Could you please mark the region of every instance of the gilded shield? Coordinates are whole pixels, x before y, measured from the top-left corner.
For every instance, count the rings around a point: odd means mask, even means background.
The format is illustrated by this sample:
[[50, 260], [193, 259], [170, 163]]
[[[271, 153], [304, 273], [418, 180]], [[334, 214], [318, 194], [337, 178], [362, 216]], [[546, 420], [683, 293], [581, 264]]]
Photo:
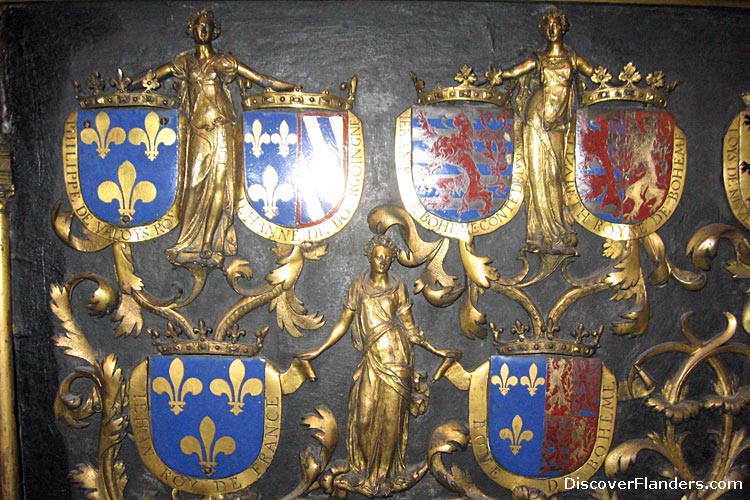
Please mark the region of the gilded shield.
[[723, 152], [723, 173], [725, 190], [732, 212], [745, 227], [750, 228], [750, 95], [744, 93], [742, 96], [748, 108], [734, 118], [724, 137]]
[[474, 454], [481, 467], [495, 482], [509, 489], [521, 484], [537, 488], [549, 496], [563, 490], [565, 477], [584, 480], [592, 476], [602, 464], [611, 444], [614, 430], [617, 396], [616, 379], [600, 360], [580, 357], [516, 355], [512, 356], [494, 356], [473, 372], [470, 387], [470, 430]]
[[523, 169], [516, 160], [514, 147], [515, 125], [512, 109], [494, 104], [463, 102], [413, 106], [400, 115], [397, 122], [396, 157], [399, 188], [406, 208], [416, 220], [425, 227], [442, 235], [464, 239], [474, 235], [487, 234], [508, 222], [516, 213], [522, 200], [522, 179]]
[[192, 493], [206, 495], [224, 494], [245, 488], [259, 479], [271, 463], [278, 443], [281, 419], [281, 392], [278, 371], [264, 359], [221, 356], [188, 355], [152, 357], [136, 367], [131, 378], [130, 401], [134, 439], [144, 464], [160, 480], [173, 488]]
[[576, 133], [569, 138], [565, 172], [565, 187], [567, 202], [576, 221], [596, 234], [607, 238], [620, 240], [640, 238], [656, 231], [670, 218], [680, 200], [686, 171], [686, 145], [684, 135], [669, 112], [656, 110], [601, 110], [588, 108], [577, 111]]
[[116, 241], [132, 242], [148, 240], [165, 234], [177, 225], [175, 200], [178, 182], [178, 113], [176, 109], [155, 107], [136, 107], [129, 106], [87, 109], [71, 114], [66, 121], [63, 141], [64, 167], [67, 194], [75, 214], [86, 228], [98, 235]]
[[340, 231], [352, 217], [361, 197], [364, 173], [361, 123], [350, 111], [302, 110], [290, 109], [286, 110], [244, 110], [244, 181], [245, 195], [238, 210], [239, 218], [255, 233], [275, 241], [298, 244], [303, 241], [320, 241]]

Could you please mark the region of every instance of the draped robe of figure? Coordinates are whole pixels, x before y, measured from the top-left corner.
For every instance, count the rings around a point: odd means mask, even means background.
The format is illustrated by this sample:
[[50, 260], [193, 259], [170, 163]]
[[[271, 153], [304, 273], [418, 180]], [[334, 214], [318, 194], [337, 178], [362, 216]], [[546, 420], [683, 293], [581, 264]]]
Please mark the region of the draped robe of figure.
[[[207, 238], [210, 242], [211, 258], [220, 262], [224, 255], [235, 255], [237, 248], [236, 236], [232, 223], [235, 199], [236, 181], [235, 135], [238, 129], [237, 120], [230, 93], [226, 85], [236, 77], [238, 65], [237, 60], [231, 55], [217, 53], [204, 60], [197, 58], [192, 50], [174, 57], [171, 70], [174, 76], [183, 81], [181, 92], [181, 110], [188, 123], [186, 129], [187, 140], [184, 155], [185, 168], [183, 172], [181, 195], [179, 202], [181, 230], [177, 243], [166, 252], [172, 262], [181, 263], [199, 262], [203, 243]], [[205, 235], [213, 223], [217, 225], [213, 234]], [[221, 203], [220, 209], [210, 206]]]
[[347, 446], [351, 471], [365, 475], [363, 489], [373, 491], [387, 479], [404, 473], [409, 414], [412, 394], [413, 366], [413, 348], [409, 339], [408, 328], [401, 319], [405, 314], [411, 319], [410, 311], [411, 305], [404, 283], [391, 275], [388, 287], [383, 289], [375, 287], [370, 283], [368, 271], [364, 273], [351, 284], [345, 307], [354, 312], [354, 326], [352, 336], [354, 345], [362, 354], [362, 358], [353, 377], [353, 384], [350, 392]]
[[526, 110], [523, 136], [526, 165], [528, 178], [526, 192], [527, 216], [527, 244], [544, 252], [555, 253], [572, 253], [572, 249], [577, 243], [576, 233], [572, 227], [573, 220], [564, 203], [562, 179], [568, 134], [573, 118], [574, 93], [573, 86], [577, 67], [577, 58], [572, 49], [567, 48], [560, 56], [550, 56], [540, 51], [536, 54], [538, 71], [541, 83], [529, 99]]

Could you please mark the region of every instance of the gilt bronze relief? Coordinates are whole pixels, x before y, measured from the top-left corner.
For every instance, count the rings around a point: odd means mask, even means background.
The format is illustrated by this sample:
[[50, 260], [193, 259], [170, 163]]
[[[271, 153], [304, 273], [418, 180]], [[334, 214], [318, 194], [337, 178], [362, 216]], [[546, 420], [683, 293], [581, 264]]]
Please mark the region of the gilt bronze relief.
[[[362, 191], [364, 156], [361, 123], [351, 111], [355, 101], [357, 77], [340, 86], [348, 95], [303, 92], [300, 87], [260, 73], [211, 45], [222, 29], [210, 10], [201, 10], [188, 19], [187, 32], [195, 46], [134, 80], [120, 72], [107, 83], [95, 72], [86, 81], [87, 95], [75, 84], [81, 111], [71, 114], [64, 127], [63, 152], [66, 187], [72, 210], [64, 211], [59, 201], [51, 213], [56, 234], [71, 248], [88, 253], [112, 247], [116, 283], [92, 273], [76, 274], [63, 285], [52, 285], [51, 308], [65, 330], [53, 339], [65, 354], [84, 363], [61, 382], [54, 408], [58, 418], [74, 428], [85, 427], [96, 413], [102, 414], [97, 464], [82, 464], [71, 473], [71, 481], [100, 498], [111, 500], [125, 498], [126, 464], [118, 458], [127, 435], [131, 432], [141, 459], [153, 476], [170, 488], [174, 499], [185, 493], [216, 500], [237, 491], [245, 495], [271, 464], [281, 439], [282, 399], [316, 376], [308, 360], [295, 359], [284, 372], [260, 354], [269, 326], [248, 334], [239, 324], [245, 316], [265, 306], [275, 313], [277, 326], [293, 335], [323, 326], [322, 316], [306, 311], [294, 288], [307, 260], [318, 260], [326, 254], [325, 239], [341, 230], [355, 213]], [[146, 329], [156, 351], [135, 367], [128, 380], [114, 353], [98, 355], [77, 321], [71, 300], [80, 284], [88, 282], [97, 286], [89, 301], [89, 314], [112, 317], [115, 337], [139, 336]], [[149, 278], [139, 273], [133, 246], [142, 241], [158, 238], [179, 227], [176, 243], [163, 251], [167, 261], [192, 277], [192, 289], [163, 299], [150, 292]], [[313, 488], [335, 449], [339, 432], [331, 411], [320, 406], [302, 420], [321, 447], [303, 451], [299, 482], [285, 498], [296, 498]], [[265, 275], [264, 283], [247, 288], [254, 271], [238, 245], [235, 215], [259, 236], [273, 241], [278, 266]], [[191, 304], [207, 290], [211, 272], [220, 270], [237, 299], [218, 308], [212, 325], [191, 318]], [[237, 81], [242, 93], [244, 116], [236, 112], [228, 85]], [[164, 327], [149, 327], [144, 311], [164, 320]], [[313, 173], [328, 169], [331, 183], [323, 184]], [[79, 380], [89, 380], [91, 392], [80, 394]], [[176, 96], [163, 88], [172, 77]], [[265, 87], [265, 92], [251, 93], [252, 83]]]
[[[95, 463], [78, 465], [70, 478], [87, 493], [108, 500], [126, 498], [127, 468], [120, 455], [130, 436], [147, 471], [171, 490], [172, 499], [258, 498], [252, 489], [280, 453], [283, 398], [323, 374], [314, 361], [351, 330], [357, 364], [347, 396], [332, 393], [326, 398], [347, 400], [346, 459], [334, 459], [339, 430], [332, 412], [320, 405], [302, 420], [319, 446], [300, 453], [300, 480], [283, 499], [396, 496], [433, 479], [457, 497], [490, 500], [461, 468], [443, 462], [449, 454], [472, 445], [473, 463], [509, 497], [542, 499], [565, 494], [567, 479], [624, 478], [641, 451], [656, 452], [665, 462], [665, 474], [716, 479], [740, 477], [748, 438], [734, 418], [748, 406], [748, 392], [723, 359], [750, 355], [743, 341], [735, 342], [733, 316], [722, 334], [703, 342], [683, 323], [684, 341], [660, 343], [640, 354], [627, 375], [610, 369], [597, 350], [610, 334], [654, 339], [649, 289], [673, 279], [688, 290], [702, 289], [719, 237], [731, 238], [739, 254], [731, 270], [745, 273], [747, 239], [737, 230], [712, 227], [690, 242], [696, 271], [678, 268], [657, 232], [678, 209], [685, 182], [688, 143], [678, 124], [681, 115], [664, 109], [674, 88], [658, 70], [643, 78], [631, 62], [615, 78], [562, 43], [569, 22], [558, 10], [547, 12], [538, 25], [548, 44], [519, 64], [478, 73], [466, 64], [455, 74], [456, 86], [429, 88], [413, 73], [418, 102], [397, 117], [395, 167], [403, 207], [379, 206], [369, 213], [368, 269], [352, 279], [348, 290], [326, 290], [327, 295], [345, 298], [341, 315], [320, 347], [299, 352], [285, 371], [261, 353], [271, 329], [242, 326], [267, 306], [278, 327], [295, 337], [324, 326], [322, 315], [307, 311], [297, 291], [304, 269], [327, 254], [327, 240], [351, 222], [364, 191], [364, 133], [354, 110], [358, 78], [340, 85], [341, 96], [328, 91], [313, 93], [244, 65], [236, 57], [212, 48], [221, 26], [205, 9], [187, 22], [194, 48], [132, 80], [119, 73], [107, 83], [97, 73], [87, 80], [88, 96], [75, 86], [81, 109], [66, 120], [63, 143], [64, 176], [71, 209], [53, 207], [54, 230], [69, 247], [85, 253], [113, 247], [114, 283], [94, 273], [81, 273], [52, 288], [50, 306], [63, 327], [53, 341], [79, 365], [62, 381], [55, 403], [55, 415], [70, 427], [81, 428], [102, 417]], [[413, 290], [444, 315], [457, 315], [465, 340], [487, 339], [495, 348], [471, 372], [462, 366], [460, 351], [435, 347], [412, 314], [409, 287], [390, 271], [393, 263], [423, 270]], [[431, 388], [415, 361], [415, 345], [443, 360], [432, 381], [445, 378], [468, 395], [465, 423], [449, 422], [434, 429], [426, 451], [410, 431], [429, 406]], [[89, 313], [112, 320], [115, 337], [139, 336], [145, 329], [154, 347], [130, 372], [113, 353], [101, 355], [75, 317], [81, 293], [93, 284]], [[191, 288], [158, 298], [149, 274], [139, 268], [137, 244], [171, 233], [162, 263], [191, 278]], [[693, 470], [684, 456], [680, 426], [702, 417], [714, 419], [719, 445], [710, 471]], [[663, 429], [618, 443], [614, 440], [618, 402], [642, 399], [642, 409], [663, 416]], [[733, 122], [724, 156], [731, 159], [726, 194], [743, 192], [745, 112]], [[606, 306], [603, 325], [567, 321], [566, 314], [593, 297], [634, 303], [626, 313]], [[277, 266], [258, 277], [236, 233], [271, 242]], [[577, 242], [582, 228], [601, 238], [605, 264], [578, 277], [572, 264], [591, 258]], [[191, 305], [224, 280], [235, 299], [213, 308], [216, 318], [194, 318]], [[515, 270], [505, 247], [486, 243], [520, 215], [525, 204], [526, 236], [518, 235]], [[715, 393], [690, 394], [687, 382], [700, 368], [715, 377]], [[487, 302], [488, 295], [511, 299], [528, 318], [502, 317]], [[659, 381], [646, 368], [672, 356], [685, 361]], [[456, 247], [461, 277], [448, 273], [451, 247]], [[554, 277], [566, 289], [553, 298], [545, 287]], [[615, 491], [599, 491], [591, 498], [617, 500]], [[239, 111], [232, 102], [232, 87], [242, 97]], [[408, 464], [407, 451], [421, 458]], [[401, 249], [387, 234], [404, 240]], [[749, 305], [742, 322], [750, 326]]]

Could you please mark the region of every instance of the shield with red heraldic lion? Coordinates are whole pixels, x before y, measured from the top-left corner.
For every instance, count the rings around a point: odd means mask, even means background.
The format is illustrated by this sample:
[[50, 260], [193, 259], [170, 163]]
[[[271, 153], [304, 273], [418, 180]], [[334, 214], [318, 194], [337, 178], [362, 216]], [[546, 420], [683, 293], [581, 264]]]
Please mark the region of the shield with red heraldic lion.
[[418, 103], [403, 112], [397, 119], [396, 142], [396, 164], [400, 193], [406, 209], [417, 222], [428, 229], [444, 236], [466, 240], [473, 236], [487, 234], [506, 224], [515, 216], [523, 199], [523, 182], [525, 174], [523, 163], [518, 161], [514, 140], [517, 135], [518, 124], [509, 101], [509, 94], [488, 81], [476, 86], [477, 78], [471, 67], [463, 66], [455, 78], [461, 84], [455, 87], [443, 87], [438, 84], [433, 91], [424, 90], [424, 82], [413, 77], [419, 98]]

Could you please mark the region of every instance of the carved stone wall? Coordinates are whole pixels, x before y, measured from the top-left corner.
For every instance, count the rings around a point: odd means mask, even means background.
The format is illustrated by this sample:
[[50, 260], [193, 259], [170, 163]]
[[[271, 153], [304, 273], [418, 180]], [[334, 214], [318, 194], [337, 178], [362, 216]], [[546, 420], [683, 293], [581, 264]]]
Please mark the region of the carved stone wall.
[[[109, 76], [119, 68], [136, 75], [190, 48], [183, 21], [202, 4], [175, 2], [48, 2], [5, 5], [0, 12], [2, 59], [3, 132], [9, 126], [16, 196], [12, 204], [13, 304], [23, 489], [27, 500], [86, 498], [86, 493], [70, 484], [67, 475], [79, 463], [96, 461], [98, 423], [76, 431], [55, 420], [52, 405], [59, 383], [77, 364], [53, 346], [51, 338], [61, 328], [49, 309], [50, 287], [76, 273], [92, 271], [114, 279], [111, 253], [80, 254], [64, 246], [53, 234], [48, 211], [64, 195], [61, 140], [65, 117], [77, 107], [70, 80], [83, 80], [93, 69]], [[509, 67], [544, 45], [536, 26], [547, 4], [503, 2], [215, 2], [210, 4], [223, 28], [215, 46], [230, 51], [257, 70], [299, 84], [311, 92], [334, 87], [355, 74], [360, 78], [355, 112], [363, 122], [367, 164], [363, 197], [358, 211], [344, 230], [329, 240], [329, 252], [321, 261], [308, 263], [296, 289], [310, 311], [322, 312], [327, 322], [323, 328], [296, 339], [277, 328], [274, 315], [261, 308], [247, 318], [243, 327], [250, 331], [271, 326], [262, 353], [278, 366], [289, 366], [294, 352], [319, 346], [340, 313], [349, 283], [367, 266], [362, 250], [370, 235], [366, 214], [380, 204], [401, 205], [394, 164], [395, 118], [416, 101], [410, 70], [426, 81], [449, 84], [459, 65]], [[596, 65], [620, 68], [632, 60], [644, 73], [658, 69], [684, 82], [670, 97], [669, 108], [688, 137], [688, 172], [681, 204], [660, 233], [672, 261], [684, 268], [692, 266], [684, 250], [695, 230], [717, 221], [739, 227], [729, 208], [722, 182], [722, 141], [729, 122], [742, 108], [738, 93], [750, 90], [750, 66], [747, 61], [750, 11], [742, 9], [570, 4], [559, 5], [572, 23], [565, 42]], [[681, 342], [680, 316], [695, 310], [690, 327], [704, 341], [726, 328], [725, 311], [741, 314], [746, 286], [721, 268], [731, 249], [722, 247], [703, 291], [688, 291], [673, 282], [650, 288], [651, 322], [642, 337], [628, 338], [605, 333], [599, 355], [622, 381], [637, 357], [649, 347], [672, 340]], [[319, 378], [285, 399], [281, 441], [274, 462], [256, 488], [266, 498], [280, 498], [298, 479], [298, 453], [312, 442], [299, 420], [316, 406], [326, 405], [334, 412], [342, 437], [334, 458], [344, 458], [348, 389], [360, 356], [346, 338], [313, 362]], [[495, 352], [491, 338], [470, 340], [461, 335], [457, 305], [437, 310], [415, 295], [413, 312], [417, 323], [437, 346], [463, 351], [462, 365], [471, 370]], [[426, 414], [411, 421], [407, 462], [423, 461], [432, 431], [449, 420], [467, 421], [468, 396], [443, 380], [431, 385], [431, 400]], [[128, 377], [132, 368], [154, 350], [148, 336], [113, 339], [110, 320], [85, 317], [80, 321], [95, 349], [116, 354]], [[161, 252], [178, 238], [175, 231], [162, 241], [145, 243], [136, 249], [139, 266], [156, 293], [166, 297], [190, 276], [166, 262]], [[526, 229], [524, 210], [508, 226], [477, 241], [479, 253], [492, 257], [502, 274], [513, 274]], [[620, 403], [613, 445], [663, 430], [663, 419], [638, 400]], [[684, 445], [687, 460], [700, 475], [707, 471], [717, 446], [706, 431], [722, 417], [710, 412], [689, 424], [694, 432]], [[571, 324], [608, 325], [628, 308], [600, 293], [580, 303], [566, 320]], [[121, 456], [128, 465], [128, 499], [158, 490], [160, 498], [169, 498], [169, 491], [141, 465], [132, 441], [125, 439]], [[239, 235], [240, 255], [253, 263], [258, 280], [275, 265], [270, 243], [241, 228]], [[215, 322], [216, 306], [237, 300], [214, 272], [191, 317]], [[580, 229], [579, 259], [569, 269], [581, 277], [602, 265], [602, 240]], [[524, 312], [510, 300], [489, 293], [481, 303], [490, 320], [509, 329]], [[486, 478], [469, 451], [449, 458], [468, 470], [486, 493], [499, 499], [512, 495]], [[413, 488], [396, 497], [411, 500], [450, 496], [429, 474]], [[655, 454], [643, 453], [624, 477], [647, 476], [656, 480], [664, 462]], [[535, 298], [547, 309], [566, 288], [559, 276], [534, 289]], [[680, 499], [684, 491], [621, 490], [620, 499]], [[416, 368], [434, 375], [440, 360], [419, 350]], [[650, 372], [656, 378], [672, 377], [679, 358], [669, 358]], [[742, 385], [747, 384], [750, 367], [740, 356], [729, 363]], [[421, 271], [394, 265], [394, 272], [411, 285]], [[747, 491], [750, 457], [746, 451], [738, 457]], [[461, 271], [457, 255], [450, 254], [446, 266], [453, 274]], [[146, 314], [146, 327], [163, 328], [162, 320]], [[746, 409], [735, 425], [750, 424]], [[725, 498], [745, 498], [746, 492], [730, 492]], [[692, 385], [708, 384], [708, 372]], [[748, 342], [739, 326], [737, 339]]]

